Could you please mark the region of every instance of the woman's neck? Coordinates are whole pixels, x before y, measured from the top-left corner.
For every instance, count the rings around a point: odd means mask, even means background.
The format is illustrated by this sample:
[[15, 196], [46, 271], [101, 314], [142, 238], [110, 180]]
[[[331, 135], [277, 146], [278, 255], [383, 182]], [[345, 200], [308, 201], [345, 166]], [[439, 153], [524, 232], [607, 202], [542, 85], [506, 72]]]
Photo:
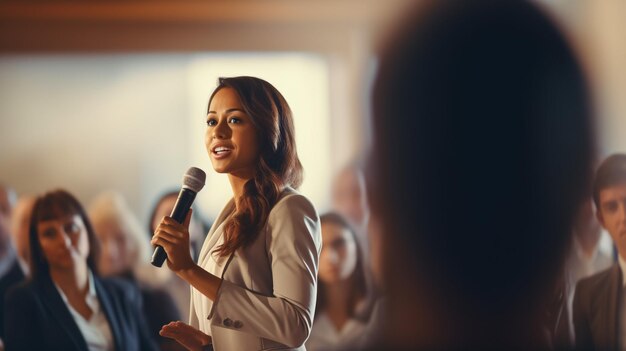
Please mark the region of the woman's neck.
[[351, 316], [351, 308], [353, 307], [350, 300], [352, 296], [351, 283], [349, 279], [329, 285], [325, 285], [325, 311], [328, 317], [336, 328], [337, 330], [341, 330]]
[[68, 298], [79, 296], [85, 296], [89, 290], [88, 281], [89, 281], [88, 276], [89, 272], [86, 264], [79, 265], [73, 269], [58, 269], [50, 268], [50, 275], [55, 284], [61, 289]]

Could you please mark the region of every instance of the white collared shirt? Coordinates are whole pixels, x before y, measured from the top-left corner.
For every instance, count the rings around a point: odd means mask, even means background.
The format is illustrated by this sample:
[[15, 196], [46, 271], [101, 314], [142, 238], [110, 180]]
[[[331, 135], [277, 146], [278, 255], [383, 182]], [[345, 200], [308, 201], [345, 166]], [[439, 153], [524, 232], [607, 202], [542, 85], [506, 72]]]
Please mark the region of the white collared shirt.
[[76, 323], [84, 338], [90, 351], [110, 351], [114, 350], [113, 338], [109, 323], [105, 315], [100, 306], [95, 287], [92, 273], [89, 271], [89, 289], [85, 302], [92, 312], [91, 317], [87, 320], [70, 305], [65, 295], [55, 282], [55, 286], [61, 297]]

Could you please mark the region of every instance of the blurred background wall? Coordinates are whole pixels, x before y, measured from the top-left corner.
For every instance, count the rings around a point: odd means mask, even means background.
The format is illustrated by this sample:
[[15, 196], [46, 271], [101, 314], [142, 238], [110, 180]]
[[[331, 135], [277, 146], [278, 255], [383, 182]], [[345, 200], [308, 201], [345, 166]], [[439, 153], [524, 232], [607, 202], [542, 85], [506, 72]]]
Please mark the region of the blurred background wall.
[[[144, 224], [153, 199], [165, 189], [179, 187], [182, 174], [191, 165], [203, 168], [209, 174], [208, 187], [199, 194], [199, 202], [207, 217], [215, 217], [231, 191], [224, 176], [213, 174], [203, 143], [204, 120], [208, 98], [218, 76], [253, 75], [267, 79], [283, 93], [294, 110], [298, 147], [306, 172], [302, 190], [323, 212], [329, 205], [331, 176], [347, 163], [360, 156], [367, 143], [369, 102], [367, 97], [376, 63], [375, 50], [388, 27], [407, 5], [405, 0], [329, 0], [307, 1], [281, 0], [144, 1], [5, 1], [0, 2], [0, 181], [15, 187], [20, 194], [37, 193], [56, 187], [68, 188], [87, 204], [101, 190], [114, 189], [122, 192]], [[585, 63], [596, 92], [598, 148], [601, 156], [626, 149], [626, 26], [626, 2], [618, 0], [537, 0], [565, 28]]]

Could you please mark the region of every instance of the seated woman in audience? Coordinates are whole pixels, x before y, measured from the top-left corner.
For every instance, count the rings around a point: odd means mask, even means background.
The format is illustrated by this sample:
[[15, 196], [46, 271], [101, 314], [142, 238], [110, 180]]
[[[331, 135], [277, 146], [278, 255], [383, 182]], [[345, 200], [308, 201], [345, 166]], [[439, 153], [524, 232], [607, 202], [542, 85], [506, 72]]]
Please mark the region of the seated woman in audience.
[[158, 335], [162, 325], [181, 318], [179, 310], [171, 295], [163, 287], [173, 274], [167, 270], [158, 268], [150, 265], [150, 244], [142, 229], [122, 195], [116, 192], [108, 191], [100, 194], [94, 199], [89, 208], [89, 217], [92, 221], [94, 230], [102, 248], [100, 258], [97, 263], [100, 273], [104, 276], [109, 276], [125, 278], [135, 285], [140, 290], [144, 305], [143, 311], [147, 322], [150, 335], [158, 343], [161, 350], [183, 350], [178, 343]]
[[363, 256], [354, 230], [345, 218], [332, 212], [320, 216], [322, 239], [323, 245], [321, 251], [319, 264], [317, 301], [315, 318], [311, 334], [306, 343], [307, 350], [312, 351], [325, 350], [339, 350], [354, 349], [362, 337], [365, 330], [366, 322], [359, 312], [364, 310], [366, 300], [366, 283], [363, 264]]
[[164, 289], [160, 287], [160, 282], [164, 282], [171, 273], [166, 270], [159, 269], [149, 264], [150, 245], [138, 221], [133, 215], [122, 195], [115, 192], [103, 192], [94, 199], [89, 208], [89, 215], [92, 221], [96, 236], [100, 240], [102, 251], [98, 264], [99, 270], [103, 276], [114, 276], [126, 279], [139, 288], [144, 304], [143, 312], [148, 325], [150, 335], [159, 345], [162, 350], [182, 350], [181, 346], [169, 339], [161, 337], [158, 333], [162, 325], [181, 318], [179, 310], [170, 294]]
[[99, 251], [99, 246], [90, 222], [81, 204], [69, 193], [63, 190], [56, 190], [40, 196], [35, 202], [30, 222], [31, 276], [29, 280], [14, 287], [8, 292], [5, 303], [6, 343], [7, 350], [123, 350], [127, 351], [142, 350], [157, 350], [156, 346], [148, 334], [144, 318], [141, 312], [142, 300], [137, 290], [125, 281], [100, 278], [95, 265]]

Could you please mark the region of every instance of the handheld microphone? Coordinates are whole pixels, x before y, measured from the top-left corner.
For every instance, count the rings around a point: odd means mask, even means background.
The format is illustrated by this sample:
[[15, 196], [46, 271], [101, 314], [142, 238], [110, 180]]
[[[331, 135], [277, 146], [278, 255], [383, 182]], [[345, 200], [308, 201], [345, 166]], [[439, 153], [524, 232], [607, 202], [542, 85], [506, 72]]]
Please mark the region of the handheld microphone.
[[[195, 167], [190, 167], [184, 175], [183, 178], [183, 184], [176, 202], [170, 216], [172, 218], [179, 223], [183, 223], [196, 196], [196, 194], [205, 186], [206, 175], [204, 171]], [[161, 267], [163, 263], [167, 258], [167, 254], [161, 246], [157, 245], [153, 253], [151, 260], [151, 264], [157, 267]]]

